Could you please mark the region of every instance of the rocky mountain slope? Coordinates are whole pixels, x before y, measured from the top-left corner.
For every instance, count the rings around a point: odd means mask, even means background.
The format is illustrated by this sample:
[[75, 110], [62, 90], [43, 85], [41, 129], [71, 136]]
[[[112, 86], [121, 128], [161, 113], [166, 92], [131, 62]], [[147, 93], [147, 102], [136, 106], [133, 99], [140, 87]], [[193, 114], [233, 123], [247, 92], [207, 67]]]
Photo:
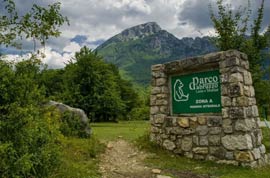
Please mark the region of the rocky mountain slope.
[[170, 61], [204, 54], [215, 51], [216, 49], [212, 44], [209, 37], [198, 38], [185, 38], [179, 39], [170, 33], [165, 30], [162, 30], [158, 24], [154, 22], [147, 23], [136, 26], [129, 28], [107, 40], [96, 49], [99, 55], [103, 56], [106, 61], [117, 65], [119, 68], [123, 76], [139, 84], [148, 85], [151, 77], [150, 73], [151, 65]]

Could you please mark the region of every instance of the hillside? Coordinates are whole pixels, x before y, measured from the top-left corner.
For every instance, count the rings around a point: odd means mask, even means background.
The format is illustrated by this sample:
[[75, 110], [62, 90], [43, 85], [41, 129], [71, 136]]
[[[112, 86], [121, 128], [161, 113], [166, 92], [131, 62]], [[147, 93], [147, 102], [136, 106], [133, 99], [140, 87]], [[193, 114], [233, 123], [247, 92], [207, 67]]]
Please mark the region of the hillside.
[[170, 33], [165, 30], [162, 30], [159, 25], [154, 22], [147, 23], [136, 26], [129, 28], [107, 40], [96, 49], [98, 51], [99, 55], [103, 56], [106, 61], [117, 65], [125, 78], [130, 79], [135, 82], [144, 85], [148, 85], [151, 77], [150, 74], [150, 66], [154, 64], [161, 63], [184, 58], [194, 56], [200, 55], [215, 51], [216, 49], [212, 44], [209, 37], [198, 38], [185, 38], [179, 39]]

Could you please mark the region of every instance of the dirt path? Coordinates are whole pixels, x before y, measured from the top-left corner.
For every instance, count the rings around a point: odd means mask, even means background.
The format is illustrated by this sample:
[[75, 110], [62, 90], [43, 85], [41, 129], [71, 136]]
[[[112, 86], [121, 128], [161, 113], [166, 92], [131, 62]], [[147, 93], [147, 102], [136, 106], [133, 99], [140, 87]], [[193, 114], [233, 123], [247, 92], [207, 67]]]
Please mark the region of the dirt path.
[[102, 174], [102, 178], [172, 178], [169, 176], [165, 176], [161, 174], [167, 174], [169, 173], [175, 177], [180, 178], [210, 178], [210, 176], [201, 175], [195, 174], [189, 171], [166, 170], [162, 170], [150, 168], [146, 166], [143, 161], [149, 154], [138, 150], [137, 148], [130, 143], [121, 139], [115, 141], [111, 141], [107, 144], [107, 148], [104, 154], [101, 155], [100, 170]]
[[103, 178], [152, 178], [156, 177], [153, 173], [152, 175], [151, 169], [147, 167], [143, 164], [143, 160], [145, 159], [147, 155], [137, 149], [125, 140], [118, 140], [114, 141], [111, 141], [108, 143], [106, 152], [102, 155], [101, 154], [101, 159], [100, 170], [103, 174]]

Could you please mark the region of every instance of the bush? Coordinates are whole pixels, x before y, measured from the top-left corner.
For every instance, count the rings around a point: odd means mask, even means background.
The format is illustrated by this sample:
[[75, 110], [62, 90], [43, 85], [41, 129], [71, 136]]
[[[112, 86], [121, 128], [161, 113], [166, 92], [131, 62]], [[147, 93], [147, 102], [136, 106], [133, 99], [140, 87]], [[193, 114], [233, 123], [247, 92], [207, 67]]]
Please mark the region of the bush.
[[147, 106], [143, 106], [145, 107], [141, 107], [133, 108], [131, 112], [129, 113], [128, 118], [131, 120], [149, 120], [150, 110], [149, 112], [150, 108]]
[[59, 131], [59, 119], [53, 111], [46, 109], [41, 109], [40, 105], [44, 100], [44, 92], [39, 86], [36, 81], [39, 75], [41, 67], [40, 61], [34, 58], [14, 64], [5, 62], [0, 60], [0, 114], [0, 168], [0, 175], [3, 177], [46, 177], [56, 169], [59, 164], [61, 147], [59, 143], [61, 135]]
[[79, 116], [76, 116], [75, 114], [68, 112], [63, 112], [65, 113], [61, 114], [61, 120], [60, 129], [61, 133], [65, 136], [72, 136], [76, 137], [83, 138], [89, 137], [90, 136], [86, 134], [85, 129], [85, 124], [83, 123], [82, 122]]

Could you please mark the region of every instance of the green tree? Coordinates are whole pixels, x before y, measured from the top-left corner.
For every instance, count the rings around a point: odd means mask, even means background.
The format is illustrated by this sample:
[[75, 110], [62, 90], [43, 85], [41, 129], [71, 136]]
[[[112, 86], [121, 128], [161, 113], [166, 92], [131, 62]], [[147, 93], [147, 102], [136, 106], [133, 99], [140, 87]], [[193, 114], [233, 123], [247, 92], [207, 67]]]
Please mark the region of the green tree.
[[65, 70], [65, 75], [64, 79], [65, 83], [64, 101], [68, 104], [83, 109], [93, 121], [112, 121], [116, 120], [118, 116], [122, 113], [124, 108], [124, 104], [121, 98], [119, 87], [117, 83], [117, 77], [115, 76], [110, 64], [105, 63], [96, 53], [85, 47], [83, 47], [80, 51], [75, 54], [75, 58], [70, 63], [66, 65]]
[[[251, 12], [250, 7], [246, 8], [247, 9], [240, 8], [236, 10], [231, 7], [231, 5], [224, 5], [224, 0], [217, 0], [217, 8], [218, 10], [216, 14], [211, 4], [210, 7], [210, 16], [217, 34], [216, 41], [216, 45], [219, 49], [223, 51], [231, 49], [235, 49], [245, 53], [248, 55], [250, 65], [250, 69], [252, 73], [254, 86], [255, 86], [257, 100], [260, 105], [265, 104], [265, 99], [263, 96], [264, 91], [268, 90], [268, 85], [265, 84], [265, 81], [262, 80], [265, 73], [262, 66], [264, 63], [261, 51], [267, 46], [267, 40], [266, 36], [260, 33], [262, 24], [264, 5], [264, 0], [262, 0], [261, 4], [257, 11], [257, 18], [253, 22], [253, 23], [249, 28], [250, 16]], [[266, 102], [270, 103], [270, 100]]]
[[[59, 144], [59, 127], [57, 114], [42, 107], [43, 102], [46, 102], [44, 89], [40, 86], [38, 80], [42, 71], [43, 67], [39, 59], [33, 54], [30, 59], [25, 59], [21, 62], [15, 63], [11, 63], [4, 60], [3, 56], [0, 56], [0, 125], [0, 173], [1, 177], [46, 177], [53, 173], [59, 164], [60, 145]], [[34, 4], [29, 12], [20, 16], [16, 10], [16, 5], [13, 0], [2, 0], [0, 4], [2, 9], [0, 20], [0, 45], [13, 46], [18, 46], [17, 39], [33, 39], [35, 47], [38, 40], [44, 46], [46, 40], [52, 36], [59, 36], [60, 32], [59, 27], [68, 20], [59, 13], [60, 9], [60, 3], [51, 4], [47, 9]]]
[[36, 79], [40, 74], [40, 61], [35, 58], [32, 58], [15, 64], [0, 60], [0, 87], [1, 91], [0, 96], [0, 150], [0, 174], [4, 177], [46, 177], [56, 169], [59, 164], [60, 146], [56, 144], [59, 140], [60, 136], [58, 128], [58, 119], [54, 117], [52, 111], [40, 107], [44, 98], [44, 92], [42, 88], [40, 88]]
[[46, 7], [38, 6], [37, 4], [33, 4], [31, 10], [25, 14], [19, 15], [16, 9], [16, 3], [12, 0], [2, 0], [0, 3], [1, 7], [4, 7], [3, 12], [1, 12], [0, 21], [0, 45], [2, 44], [8, 46], [14, 46], [19, 47], [20, 45], [17, 41], [21, 39], [28, 38], [32, 38], [34, 45], [34, 52], [36, 49], [36, 41], [39, 41], [44, 46], [46, 41], [49, 37], [58, 37], [60, 34], [59, 27], [68, 21], [67, 17], [63, 16], [60, 12], [60, 2], [57, 2]]

